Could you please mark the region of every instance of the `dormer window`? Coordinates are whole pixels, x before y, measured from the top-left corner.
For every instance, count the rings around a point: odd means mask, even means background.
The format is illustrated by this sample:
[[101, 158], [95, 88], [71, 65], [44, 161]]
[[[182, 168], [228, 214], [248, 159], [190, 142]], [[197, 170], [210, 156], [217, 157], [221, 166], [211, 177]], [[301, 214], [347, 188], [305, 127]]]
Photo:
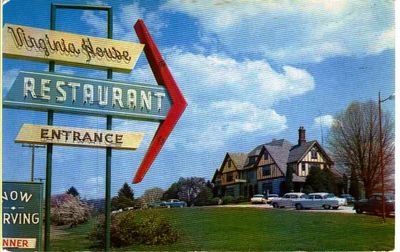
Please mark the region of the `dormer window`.
[[249, 158], [249, 164], [254, 164], [256, 161], [256, 156], [253, 156]]
[[314, 149], [312, 149], [311, 152], [311, 159], [317, 159], [317, 151]]

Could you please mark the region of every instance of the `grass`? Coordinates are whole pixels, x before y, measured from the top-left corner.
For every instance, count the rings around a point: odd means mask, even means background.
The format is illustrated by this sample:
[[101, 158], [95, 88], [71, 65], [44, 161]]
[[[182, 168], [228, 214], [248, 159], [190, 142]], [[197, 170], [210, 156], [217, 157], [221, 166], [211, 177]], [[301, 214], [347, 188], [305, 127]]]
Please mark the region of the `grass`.
[[[115, 250], [117, 251], [140, 250], [179, 250], [183, 251], [194, 250], [249, 250], [253, 251], [270, 250], [341, 250], [394, 250], [394, 219], [387, 219], [386, 223], [382, 225], [380, 217], [365, 215], [330, 213], [320, 213], [289, 211], [274, 209], [232, 208], [185, 208], [183, 209], [159, 209], [158, 212], [168, 218], [181, 234], [180, 240], [176, 244], [159, 246], [135, 245]], [[86, 235], [95, 223], [88, 223], [72, 229], [67, 229], [68, 235], [64, 235], [52, 241], [52, 249], [59, 251], [78, 250], [92, 250]]]

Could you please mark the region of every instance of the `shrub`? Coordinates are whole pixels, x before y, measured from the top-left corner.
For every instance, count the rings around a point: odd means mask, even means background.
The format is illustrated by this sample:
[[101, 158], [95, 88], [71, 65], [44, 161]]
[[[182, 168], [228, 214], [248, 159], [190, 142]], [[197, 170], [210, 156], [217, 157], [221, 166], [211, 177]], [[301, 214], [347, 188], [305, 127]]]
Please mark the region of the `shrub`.
[[223, 204], [230, 204], [234, 202], [234, 197], [232, 196], [224, 196], [223, 199]]
[[234, 202], [237, 203], [247, 202], [248, 201], [245, 197], [241, 196], [237, 196], [239, 197], [235, 198]]
[[[163, 218], [155, 210], [146, 210], [139, 213], [136, 211], [129, 211], [118, 214], [112, 215], [111, 236], [111, 243], [113, 247], [120, 247], [130, 245], [135, 243], [140, 244], [152, 245], [169, 244], [176, 242], [178, 238], [178, 233], [170, 224], [167, 220]], [[104, 236], [104, 217], [101, 217], [98, 222], [90, 237], [94, 239], [99, 246], [104, 246], [105, 237]]]
[[209, 202], [210, 205], [219, 205], [219, 203], [221, 199], [218, 197], [214, 197], [216, 198], [212, 198]]
[[52, 196], [51, 203], [52, 206], [51, 211], [51, 216], [52, 222], [56, 225], [66, 225], [75, 226], [85, 222], [89, 219], [91, 210], [89, 206], [85, 203], [80, 200], [79, 197], [75, 197], [69, 194], [63, 194], [59, 195]]

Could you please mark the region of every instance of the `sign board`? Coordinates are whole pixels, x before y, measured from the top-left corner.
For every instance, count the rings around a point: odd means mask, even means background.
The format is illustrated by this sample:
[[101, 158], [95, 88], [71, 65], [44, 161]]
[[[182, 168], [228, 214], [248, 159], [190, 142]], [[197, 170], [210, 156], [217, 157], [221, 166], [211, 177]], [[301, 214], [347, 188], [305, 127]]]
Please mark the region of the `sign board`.
[[6, 57], [21, 58], [47, 62], [51, 60], [57, 63], [77, 66], [92, 67], [100, 69], [104, 69], [111, 68], [116, 71], [125, 72], [130, 72], [133, 68], [143, 49], [144, 45], [142, 44], [88, 36], [51, 30], [42, 29], [18, 25], [9, 24], [5, 24], [3, 31], [3, 52]]
[[7, 107], [45, 111], [52, 110], [57, 112], [76, 113], [87, 115], [111, 115], [115, 117], [143, 120], [148, 120], [159, 121], [164, 120], [171, 106], [169, 95], [163, 86], [156, 85], [136, 84], [127, 83], [116, 81], [92, 79], [51, 73], [33, 72], [27, 72], [21, 71], [17, 77], [8, 93], [3, 101], [3, 106]]
[[144, 135], [143, 133], [131, 133], [98, 129], [98, 130], [56, 126], [40, 125], [24, 124], [20, 130], [14, 142], [21, 143], [42, 144], [46, 144], [50, 143], [58, 145], [93, 147], [104, 148], [109, 147], [119, 149], [135, 150], [139, 147]]
[[2, 185], [3, 189], [2, 194], [2, 199], [3, 203], [2, 210], [2, 222], [3, 234], [2, 241], [3, 249], [6, 249], [10, 251], [41, 251], [42, 227], [42, 205], [43, 192], [42, 183], [26, 182], [3, 182]]

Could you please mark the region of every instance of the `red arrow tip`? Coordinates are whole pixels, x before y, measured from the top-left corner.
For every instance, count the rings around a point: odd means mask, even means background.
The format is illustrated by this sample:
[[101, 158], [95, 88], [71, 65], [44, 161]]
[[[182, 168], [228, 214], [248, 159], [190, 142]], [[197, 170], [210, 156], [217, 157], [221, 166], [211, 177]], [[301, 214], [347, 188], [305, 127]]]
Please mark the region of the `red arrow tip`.
[[142, 162], [139, 167], [133, 180], [133, 183], [140, 183], [149, 169], [170, 134], [187, 106], [187, 103], [178, 87], [162, 57], [156, 45], [150, 35], [142, 19], [139, 19], [134, 27], [141, 43], [145, 44], [144, 51], [153, 73], [159, 85], [164, 85], [171, 98], [172, 104], [171, 108], [163, 122], [161, 122], [146, 153]]

